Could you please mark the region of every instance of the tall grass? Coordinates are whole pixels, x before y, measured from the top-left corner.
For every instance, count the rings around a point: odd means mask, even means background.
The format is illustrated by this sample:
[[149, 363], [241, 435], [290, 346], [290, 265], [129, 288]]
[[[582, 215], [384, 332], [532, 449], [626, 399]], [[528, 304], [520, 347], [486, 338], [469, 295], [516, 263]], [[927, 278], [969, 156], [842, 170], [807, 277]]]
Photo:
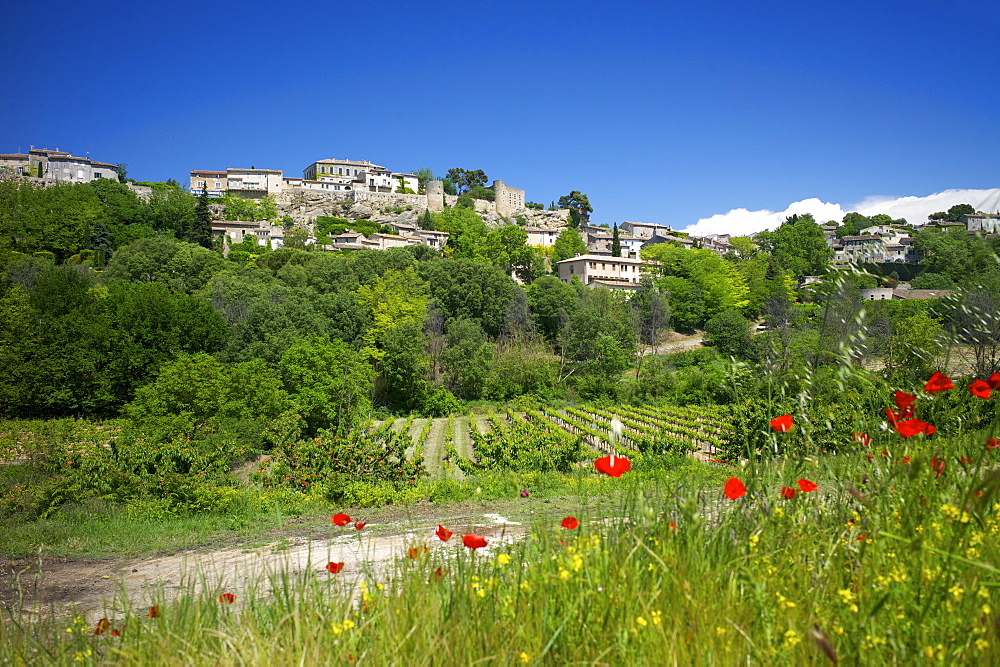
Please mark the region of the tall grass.
[[[592, 662], [619, 664], [809, 663], [836, 660], [850, 664], [993, 663], [997, 662], [1000, 511], [999, 449], [986, 450], [987, 432], [974, 432], [943, 439], [881, 435], [870, 447], [831, 456], [764, 461], [745, 468], [725, 467], [746, 484], [748, 494], [734, 501], [723, 496], [721, 481], [695, 474], [681, 484], [619, 479], [627, 500], [618, 511], [604, 515], [581, 482], [578, 499], [579, 528], [569, 532], [550, 518], [531, 527], [525, 539], [472, 552], [462, 546], [458, 534], [444, 545], [428, 531], [429, 554], [410, 560], [404, 552], [389, 571], [365, 571], [363, 563], [346, 563], [345, 573], [364, 571], [363, 583], [345, 583], [323, 571], [263, 574], [230, 605], [216, 601], [221, 590], [199, 591], [194, 585], [172, 602], [161, 604], [158, 619], [124, 600], [109, 618], [122, 636], [93, 635], [96, 619], [25, 621], [11, 609], [0, 628], [0, 659], [14, 663], [299, 664], [498, 664]], [[799, 478], [818, 484], [814, 493], [798, 490]], [[798, 491], [794, 499], [781, 498], [782, 485]]]

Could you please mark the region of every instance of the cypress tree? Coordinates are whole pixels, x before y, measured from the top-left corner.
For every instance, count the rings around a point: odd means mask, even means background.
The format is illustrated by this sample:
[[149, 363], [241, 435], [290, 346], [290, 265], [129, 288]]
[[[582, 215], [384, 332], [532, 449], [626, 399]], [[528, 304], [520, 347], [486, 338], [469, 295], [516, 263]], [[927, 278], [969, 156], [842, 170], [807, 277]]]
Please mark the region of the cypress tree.
[[195, 211], [195, 218], [193, 222], [190, 237], [191, 241], [210, 249], [213, 247], [212, 240], [212, 229], [211, 231], [212, 217], [206, 187], [202, 189]]
[[612, 256], [617, 257], [622, 257], [622, 251], [618, 227], [616, 222], [614, 224], [613, 230], [612, 247]]

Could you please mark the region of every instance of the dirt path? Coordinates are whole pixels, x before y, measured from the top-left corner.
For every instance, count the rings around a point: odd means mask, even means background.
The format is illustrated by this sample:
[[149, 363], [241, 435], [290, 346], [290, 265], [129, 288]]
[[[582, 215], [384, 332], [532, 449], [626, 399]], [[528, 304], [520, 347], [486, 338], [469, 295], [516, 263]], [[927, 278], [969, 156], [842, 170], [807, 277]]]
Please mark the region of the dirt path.
[[[354, 589], [366, 573], [381, 579], [390, 575], [394, 561], [405, 557], [409, 547], [425, 546], [446, 557], [463, 549], [460, 536], [471, 531], [486, 537], [490, 545], [479, 552], [486, 558], [499, 547], [524, 537], [525, 527], [498, 514], [480, 514], [443, 519], [369, 524], [363, 532], [342, 532], [328, 539], [295, 534], [250, 550], [236, 545], [209, 551], [190, 551], [169, 555], [132, 559], [81, 560], [53, 559], [41, 564], [29, 561], [9, 564], [0, 571], [0, 600], [14, 608], [23, 595], [22, 616], [28, 620], [50, 613], [79, 613], [91, 623], [102, 617], [121, 618], [127, 603], [134, 610], [169, 601], [185, 593], [205, 593], [213, 598], [224, 591], [236, 594], [238, 600], [250, 591], [258, 596], [270, 594], [269, 576], [283, 573], [327, 579], [336, 576], [339, 582]], [[439, 520], [445, 520], [456, 535], [447, 543], [442, 543], [433, 535]], [[343, 572], [332, 576], [325, 567], [328, 562], [344, 562]]]

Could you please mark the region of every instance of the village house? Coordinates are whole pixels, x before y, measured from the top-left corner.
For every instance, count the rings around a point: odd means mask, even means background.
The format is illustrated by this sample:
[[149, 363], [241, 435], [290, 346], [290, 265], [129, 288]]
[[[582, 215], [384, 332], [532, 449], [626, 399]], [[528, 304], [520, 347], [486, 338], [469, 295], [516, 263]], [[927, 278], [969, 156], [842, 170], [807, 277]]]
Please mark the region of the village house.
[[215, 220], [211, 226], [213, 237], [225, 236], [229, 245], [243, 243], [247, 235], [255, 237], [257, 245], [266, 247], [269, 241], [272, 249], [277, 249], [283, 246], [284, 232], [280, 225], [275, 225], [268, 221], [237, 221]]
[[524, 227], [527, 237], [526, 243], [530, 246], [547, 247], [553, 246], [561, 230], [557, 229], [547, 229], [535, 227]]
[[649, 239], [657, 235], [668, 235], [674, 231], [670, 226], [657, 223], [648, 223], [625, 221], [618, 226], [620, 230], [632, 236]]
[[274, 195], [282, 191], [285, 181], [282, 170], [260, 169], [253, 167], [248, 169], [238, 168], [228, 168], [224, 171], [191, 170], [190, 175], [190, 193], [199, 196], [207, 188], [209, 197], [220, 197], [230, 192], [244, 198], [258, 199], [268, 194]]
[[228, 189], [227, 180], [227, 172], [223, 171], [214, 171], [192, 170], [190, 173], [190, 182], [189, 187], [191, 195], [199, 196], [206, 190], [209, 198], [219, 198], [226, 194]]
[[86, 183], [101, 178], [118, 179], [117, 165], [92, 160], [88, 157], [78, 157], [57, 149], [36, 149], [32, 147], [27, 153], [0, 154], [0, 168], [18, 174], [40, 178], [49, 181], [65, 183]]
[[1000, 227], [1000, 213], [991, 214], [978, 213], [960, 216], [966, 226], [968, 232], [973, 233], [993, 234], [999, 232], [998, 227]]
[[585, 254], [557, 262], [557, 270], [559, 279], [566, 283], [570, 283], [575, 276], [585, 285], [598, 281], [608, 286], [625, 287], [629, 284], [638, 285], [641, 279], [640, 267], [645, 264], [644, 260], [635, 258], [615, 257], [602, 256], [593, 254]]

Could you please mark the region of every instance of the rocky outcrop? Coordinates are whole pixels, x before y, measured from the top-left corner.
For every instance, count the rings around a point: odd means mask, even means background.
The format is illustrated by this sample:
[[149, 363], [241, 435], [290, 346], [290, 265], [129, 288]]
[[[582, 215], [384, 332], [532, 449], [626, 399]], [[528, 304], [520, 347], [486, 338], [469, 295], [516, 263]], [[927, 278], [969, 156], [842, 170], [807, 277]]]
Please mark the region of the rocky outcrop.
[[[423, 195], [404, 195], [392, 193], [378, 193], [346, 191], [328, 191], [299, 188], [289, 188], [276, 195], [278, 215], [291, 217], [297, 226], [303, 226], [311, 229], [318, 216], [327, 216], [355, 220], [364, 219], [383, 224], [397, 223], [404, 224], [417, 224], [420, 215], [427, 210], [427, 198]], [[525, 209], [509, 217], [500, 216], [482, 202], [483, 206], [477, 206], [477, 211], [490, 228], [511, 224], [548, 229], [564, 229], [568, 223], [568, 210], [544, 211]]]

